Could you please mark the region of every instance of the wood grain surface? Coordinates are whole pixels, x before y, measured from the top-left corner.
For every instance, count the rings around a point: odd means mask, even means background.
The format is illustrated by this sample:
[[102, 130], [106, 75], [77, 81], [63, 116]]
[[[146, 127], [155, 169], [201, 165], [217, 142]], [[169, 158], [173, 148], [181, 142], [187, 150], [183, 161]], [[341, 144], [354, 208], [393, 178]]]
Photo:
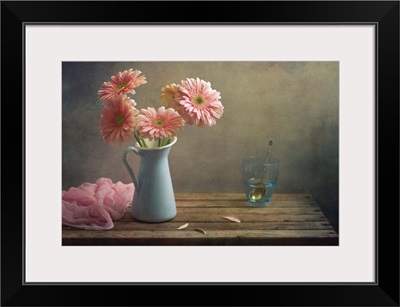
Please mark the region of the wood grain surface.
[[[266, 208], [256, 208], [248, 206], [243, 194], [236, 193], [213, 194], [176, 194], [177, 215], [173, 220], [161, 223], [147, 223], [136, 221], [130, 216], [130, 206], [123, 218], [114, 222], [114, 228], [110, 230], [94, 231], [84, 230], [63, 226], [62, 233], [62, 245], [69, 245], [209, 245], [322, 245], [338, 245], [338, 235], [310, 194], [275, 194], [271, 203]], [[239, 219], [240, 223], [223, 218], [227, 216]], [[177, 228], [187, 223], [187, 227], [181, 229]]]

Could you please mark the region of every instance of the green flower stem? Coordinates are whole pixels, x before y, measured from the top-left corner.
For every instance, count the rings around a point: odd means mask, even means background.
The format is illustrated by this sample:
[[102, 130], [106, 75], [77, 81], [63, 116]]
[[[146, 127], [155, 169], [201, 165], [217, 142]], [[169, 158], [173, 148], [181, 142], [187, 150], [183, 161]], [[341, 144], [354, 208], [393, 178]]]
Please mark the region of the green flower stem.
[[168, 138], [164, 138], [164, 140], [163, 138], [160, 146], [164, 146], [170, 143], [170, 140]]
[[134, 136], [140, 147], [142, 147], [142, 145], [140, 139], [136, 134], [135, 132]]
[[137, 140], [137, 141], [140, 147], [147, 147], [143, 139], [140, 138], [139, 133], [136, 129], [134, 132], [135, 139]]

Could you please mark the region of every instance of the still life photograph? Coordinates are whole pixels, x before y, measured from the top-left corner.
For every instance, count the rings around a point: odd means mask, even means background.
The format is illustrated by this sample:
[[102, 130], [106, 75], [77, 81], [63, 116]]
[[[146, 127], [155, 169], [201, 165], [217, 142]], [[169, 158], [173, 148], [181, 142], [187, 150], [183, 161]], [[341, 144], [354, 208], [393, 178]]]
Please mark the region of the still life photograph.
[[[63, 62], [63, 148], [62, 237], [63, 245], [338, 245], [338, 240], [338, 62], [104, 62]], [[83, 81], [87, 86], [79, 88]]]
[[[22, 183], [3, 179], [3, 271], [2, 303], [6, 305], [99, 305], [146, 305], [163, 306], [172, 298], [183, 301], [177, 305], [210, 305], [210, 295], [204, 295], [203, 287], [214, 288], [225, 305], [286, 306], [398, 304], [396, 249], [398, 220], [397, 208], [382, 200], [390, 185], [381, 182], [382, 163], [397, 158], [392, 141], [378, 141], [382, 136], [391, 135], [399, 115], [392, 108], [398, 104], [398, 48], [398, 4], [388, 1], [358, 1], [301, 3], [259, 2], [184, 2], [176, 3], [127, 2], [117, 7], [115, 2], [52, 2], [4, 1], [1, 8], [5, 64], [12, 65], [2, 82], [7, 93], [15, 93], [22, 101], [22, 112], [14, 112], [18, 102], [5, 101], [3, 108], [5, 127], [15, 128], [15, 113], [22, 119], [22, 142], [16, 140], [15, 133], [3, 133], [4, 153], [3, 173], [22, 174]], [[131, 289], [154, 286], [168, 290], [169, 295], [131, 296]], [[229, 292], [229, 285], [254, 289], [258, 294], [240, 297]], [[194, 292], [188, 299], [182, 295], [180, 286], [189, 286]], [[22, 171], [18, 171], [18, 162], [10, 163], [22, 153]], [[23, 205], [14, 204], [19, 195]], [[259, 295], [261, 287], [267, 295]]]

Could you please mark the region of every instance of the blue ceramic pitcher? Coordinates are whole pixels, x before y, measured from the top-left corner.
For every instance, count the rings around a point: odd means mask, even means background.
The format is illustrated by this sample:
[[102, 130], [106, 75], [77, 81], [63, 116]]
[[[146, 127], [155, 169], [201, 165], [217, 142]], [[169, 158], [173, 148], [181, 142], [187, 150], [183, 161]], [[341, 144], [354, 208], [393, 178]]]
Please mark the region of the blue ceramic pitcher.
[[[176, 143], [177, 139], [175, 136], [170, 144], [160, 147], [156, 147], [156, 142], [152, 142], [146, 141], [150, 148], [142, 148], [138, 146], [130, 147], [126, 148], [123, 155], [123, 161], [132, 179], [135, 188], [131, 210], [132, 217], [136, 220], [144, 222], [154, 222], [152, 223], [165, 222], [171, 220], [176, 216], [176, 206], [174, 192], [170, 172], [168, 160], [168, 156], [172, 146]], [[140, 157], [140, 164], [137, 176], [135, 174], [127, 159], [128, 152], [132, 152]]]

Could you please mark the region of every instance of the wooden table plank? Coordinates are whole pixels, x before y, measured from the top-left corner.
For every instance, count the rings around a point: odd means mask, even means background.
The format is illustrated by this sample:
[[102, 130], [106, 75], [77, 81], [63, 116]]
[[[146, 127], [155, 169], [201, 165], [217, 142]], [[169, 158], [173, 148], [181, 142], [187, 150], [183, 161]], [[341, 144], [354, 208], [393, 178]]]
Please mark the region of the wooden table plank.
[[[84, 234], [80, 233], [72, 237], [75, 239], [80, 237], [84, 240], [94, 240], [98, 244], [113, 245], [116, 237], [121, 241], [117, 243], [126, 242], [135, 242], [135, 245], [182, 245], [181, 242], [185, 242], [186, 245], [224, 245], [228, 242], [232, 245], [250, 244], [253, 242], [269, 242], [279, 241], [279, 239], [290, 239], [300, 245], [307, 244], [311, 245], [316, 242], [321, 242], [326, 239], [327, 245], [331, 245], [336, 240], [336, 233], [330, 230], [252, 230], [244, 232], [241, 230], [232, 230], [228, 231], [222, 230], [211, 230], [206, 228], [205, 234], [190, 229], [183, 231], [163, 231], [158, 233], [156, 238], [153, 230], [117, 231], [113, 230], [107, 231], [103, 236], [99, 237], [97, 233], [89, 232]], [[71, 239], [71, 234], [66, 234], [64, 240]]]
[[[244, 201], [244, 193], [176, 193], [175, 196], [176, 201], [183, 200], [229, 200]], [[274, 194], [273, 201], [292, 200], [312, 199], [312, 194]]]
[[[334, 229], [329, 223], [325, 222], [283, 222], [267, 221], [247, 223], [215, 222], [198, 222], [189, 222], [188, 229], [193, 228], [227, 230], [281, 230], [285, 229], [292, 230], [332, 230]], [[171, 221], [167, 223], [143, 223], [131, 220], [133, 221], [129, 223], [116, 222], [113, 231], [118, 231], [122, 230], [126, 231], [139, 230], [164, 231], [173, 231], [179, 229], [177, 228], [185, 224], [181, 222]], [[68, 230], [78, 232], [83, 232], [76, 228], [68, 227], [64, 227], [64, 230]], [[90, 231], [86, 231], [81, 234], [85, 235]], [[95, 230], [94, 234], [98, 234]]]
[[[203, 208], [205, 207], [224, 208], [222, 207], [231, 208], [248, 208], [246, 200], [177, 200], [176, 202], [178, 207], [182, 208], [187, 207], [199, 207]], [[274, 208], [283, 208], [296, 207], [294, 208], [305, 207], [310, 208], [314, 207], [319, 209], [319, 206], [315, 203], [314, 203], [309, 200], [305, 200], [289, 201], [284, 200], [282, 201], [275, 201], [268, 206], [269, 208], [273, 207]]]
[[[91, 231], [63, 226], [63, 245], [338, 245], [338, 235], [313, 199], [310, 194], [275, 194], [273, 200], [269, 206], [264, 208], [254, 208], [247, 205], [243, 194], [234, 193], [210, 194], [176, 194], [177, 215], [173, 220], [163, 223], [145, 223], [136, 221], [130, 216], [130, 207], [123, 218], [114, 222], [114, 228], [110, 230], [98, 231]], [[223, 218], [225, 216], [233, 216], [240, 219], [241, 223], [235, 223]], [[186, 222], [189, 226], [184, 229], [176, 229]], [[203, 229], [206, 233], [195, 231], [195, 229]]]

